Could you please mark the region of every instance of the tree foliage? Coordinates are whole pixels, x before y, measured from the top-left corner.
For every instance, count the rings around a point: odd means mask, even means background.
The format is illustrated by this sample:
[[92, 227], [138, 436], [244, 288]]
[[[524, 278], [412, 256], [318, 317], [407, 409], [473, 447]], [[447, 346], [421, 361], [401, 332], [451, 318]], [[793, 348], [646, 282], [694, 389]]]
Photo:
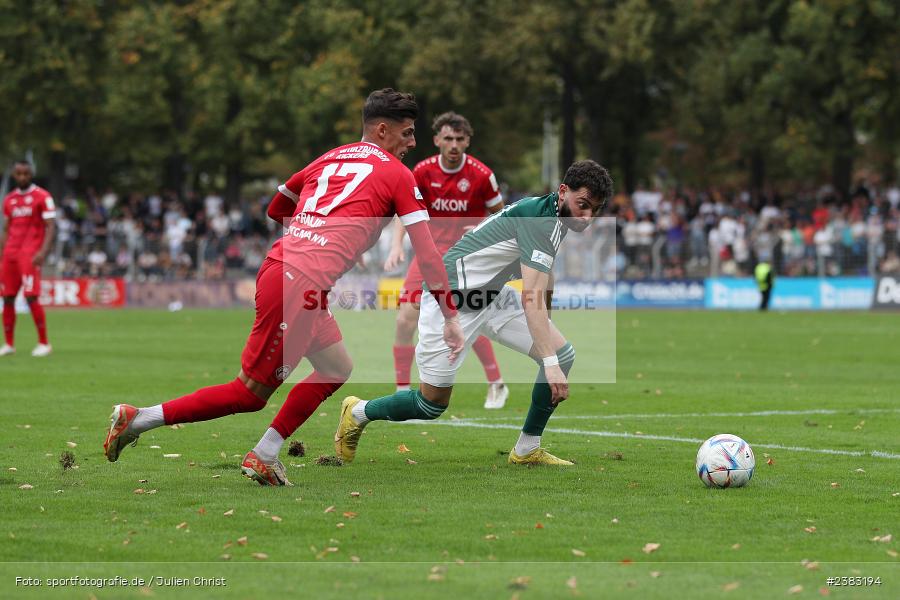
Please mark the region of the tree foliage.
[[0, 146], [8, 157], [33, 147], [57, 191], [65, 185], [111, 184], [146, 190], [166, 188], [179, 192], [200, 185], [222, 188], [230, 200], [238, 199], [242, 184], [258, 176], [281, 178], [335, 144], [359, 137], [359, 111], [369, 90], [390, 86], [414, 91], [423, 105], [414, 160], [432, 154], [430, 119], [451, 108], [467, 116], [476, 129], [472, 150], [507, 180], [534, 181], [520, 174], [532, 169], [547, 117], [555, 123], [562, 139], [560, 166], [589, 155], [612, 167], [621, 188], [632, 189], [662, 166], [687, 183], [739, 182], [759, 191], [772, 180], [831, 180], [839, 190], [849, 190], [854, 167], [862, 161], [887, 177], [895, 177], [900, 141], [900, 8], [894, 0], [784, 0], [736, 5], [722, 0], [434, 0], [424, 3], [407, 0], [182, 0], [160, 3], [119, 0], [0, 0], [5, 17], [0, 25], [0, 109], [6, 118], [0, 132]]

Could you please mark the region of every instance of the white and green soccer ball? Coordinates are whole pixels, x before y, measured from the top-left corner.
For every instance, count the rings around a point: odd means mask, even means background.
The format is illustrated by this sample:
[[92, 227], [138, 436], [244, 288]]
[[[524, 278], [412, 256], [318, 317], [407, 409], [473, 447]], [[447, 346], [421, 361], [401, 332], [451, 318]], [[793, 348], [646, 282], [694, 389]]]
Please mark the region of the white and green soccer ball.
[[749, 444], [738, 436], [730, 434], [719, 434], [710, 438], [703, 443], [698, 451], [696, 461], [696, 472], [702, 482], [708, 487], [723, 488], [745, 486], [752, 477], [755, 467], [755, 457]]

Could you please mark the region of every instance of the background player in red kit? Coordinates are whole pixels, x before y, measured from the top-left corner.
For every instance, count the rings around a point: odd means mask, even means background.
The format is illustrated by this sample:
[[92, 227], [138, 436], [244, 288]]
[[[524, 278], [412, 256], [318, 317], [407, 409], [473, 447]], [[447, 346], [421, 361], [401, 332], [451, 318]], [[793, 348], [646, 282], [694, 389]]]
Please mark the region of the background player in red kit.
[[312, 374], [292, 388], [276, 417], [255, 448], [243, 458], [242, 472], [263, 485], [289, 485], [278, 455], [285, 440], [331, 395], [349, 378], [352, 366], [339, 329], [324, 299], [329, 289], [376, 242], [385, 223], [396, 213], [408, 229], [429, 286], [438, 298], [445, 319], [444, 337], [454, 356], [462, 349], [463, 339], [456, 313], [449, 298], [447, 275], [427, 225], [428, 215], [411, 172], [400, 161], [415, 144], [414, 123], [419, 110], [412, 95], [386, 89], [371, 93], [363, 108], [363, 140], [325, 153], [281, 185], [267, 212], [286, 227], [286, 233], [272, 248], [257, 276], [256, 319], [241, 357], [241, 372], [232, 383], [204, 388], [186, 396], [158, 405], [140, 409], [125, 404], [115, 405], [103, 449], [109, 461], [116, 461], [125, 445], [136, 442], [141, 433], [161, 425], [208, 420], [235, 413], [258, 411], [304, 356], [314, 366]]
[[[453, 112], [448, 112], [438, 116], [433, 122], [434, 142], [440, 153], [422, 161], [413, 170], [417, 184], [423, 195], [431, 219], [429, 224], [436, 246], [442, 255], [461, 238], [464, 233], [478, 223], [488, 214], [503, 210], [503, 200], [494, 175], [490, 169], [466, 152], [474, 131], [466, 118]], [[423, 279], [418, 259], [413, 257], [400, 296], [393, 352], [397, 390], [409, 390], [411, 365], [415, 355], [413, 336], [417, 328]], [[483, 366], [489, 385], [484, 405], [488, 409], [502, 408], [510, 393], [502, 379], [491, 342], [486, 336], [480, 336], [472, 347]], [[391, 271], [405, 260], [402, 244], [404, 229], [396, 224], [391, 252], [385, 264], [385, 269]]]
[[42, 357], [49, 355], [52, 351], [47, 335], [45, 311], [39, 301], [41, 286], [41, 267], [48, 254], [55, 232], [55, 207], [53, 199], [48, 191], [32, 183], [33, 171], [31, 164], [26, 161], [19, 161], [14, 164], [13, 174], [17, 187], [3, 199], [4, 226], [0, 234], [0, 294], [3, 298], [3, 323], [5, 342], [0, 349], [0, 356], [14, 354], [14, 331], [16, 319], [15, 298], [22, 288], [38, 333], [38, 343], [31, 356]]

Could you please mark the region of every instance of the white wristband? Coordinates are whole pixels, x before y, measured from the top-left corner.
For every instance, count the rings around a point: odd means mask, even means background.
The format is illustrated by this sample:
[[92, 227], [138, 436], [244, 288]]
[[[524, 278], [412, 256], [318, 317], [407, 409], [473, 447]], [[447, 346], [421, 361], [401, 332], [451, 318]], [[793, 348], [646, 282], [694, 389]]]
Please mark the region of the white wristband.
[[555, 355], [542, 358], [543, 364], [546, 367], [556, 366], [559, 365], [559, 358]]

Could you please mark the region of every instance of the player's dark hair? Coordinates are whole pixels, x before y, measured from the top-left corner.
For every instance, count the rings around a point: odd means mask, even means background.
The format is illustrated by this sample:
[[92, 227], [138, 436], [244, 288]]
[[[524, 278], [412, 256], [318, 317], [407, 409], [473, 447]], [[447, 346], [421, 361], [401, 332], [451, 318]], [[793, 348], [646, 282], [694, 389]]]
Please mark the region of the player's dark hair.
[[364, 124], [377, 119], [387, 119], [398, 122], [408, 119], [415, 120], [418, 116], [418, 105], [413, 94], [400, 92], [390, 88], [386, 88], [374, 91], [366, 99], [362, 114]]
[[593, 160], [582, 160], [574, 163], [568, 168], [562, 182], [572, 190], [587, 188], [593, 197], [601, 201], [601, 211], [606, 205], [613, 194], [614, 186], [611, 176], [605, 168]]
[[34, 167], [32, 163], [28, 160], [26, 159], [17, 159], [13, 164], [14, 166], [23, 165], [28, 166], [31, 171], [34, 172]]
[[451, 111], [449, 111], [437, 116], [433, 122], [432, 127], [436, 136], [444, 126], [448, 126], [455, 131], [461, 131], [466, 135], [470, 137], [474, 136], [474, 131], [468, 120], [463, 116]]

